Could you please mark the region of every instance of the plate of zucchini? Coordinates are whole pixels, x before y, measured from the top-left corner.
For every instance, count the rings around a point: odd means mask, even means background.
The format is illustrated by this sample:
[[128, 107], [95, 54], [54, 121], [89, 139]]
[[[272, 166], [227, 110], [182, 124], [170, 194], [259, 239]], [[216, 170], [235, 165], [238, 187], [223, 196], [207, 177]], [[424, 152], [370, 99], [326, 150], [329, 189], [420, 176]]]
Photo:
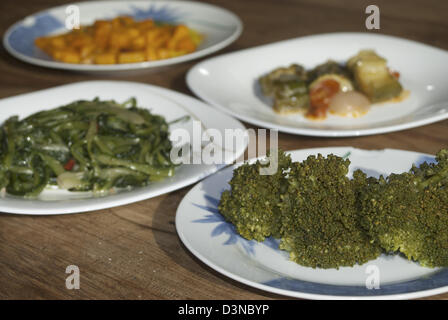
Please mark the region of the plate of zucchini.
[[448, 53], [443, 50], [410, 40], [385, 35], [361, 33], [332, 33], [293, 39], [244, 50], [209, 59], [194, 66], [187, 75], [187, 83], [195, 94], [217, 108], [247, 122], [285, 132], [302, 135], [334, 137], [369, 135], [402, 130], [428, 124], [448, 118], [448, 88], [444, 83], [444, 73], [440, 67], [448, 62]]
[[[199, 123], [201, 131], [211, 128], [224, 136], [224, 130], [233, 129], [244, 131], [244, 126], [237, 120], [210, 109], [207, 105], [184, 95], [150, 85], [119, 81], [88, 81], [53, 88], [0, 100], [0, 212], [24, 214], [58, 214], [90, 211], [122, 205], [154, 197], [192, 184], [237, 159], [245, 150], [247, 141], [224, 147], [221, 142], [213, 140], [214, 149], [222, 149], [222, 162], [193, 162], [188, 159], [202, 154], [202, 145], [197, 148], [191, 147], [193, 141], [178, 140], [176, 132], [193, 139]], [[201, 132], [200, 141], [207, 143]]]

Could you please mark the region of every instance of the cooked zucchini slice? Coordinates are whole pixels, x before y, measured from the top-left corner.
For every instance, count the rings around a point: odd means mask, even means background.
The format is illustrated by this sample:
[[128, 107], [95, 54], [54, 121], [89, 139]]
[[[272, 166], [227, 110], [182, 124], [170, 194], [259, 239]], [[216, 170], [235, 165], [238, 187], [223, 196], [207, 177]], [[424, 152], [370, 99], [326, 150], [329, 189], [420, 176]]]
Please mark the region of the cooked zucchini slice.
[[280, 94], [276, 95], [274, 99], [274, 110], [276, 113], [283, 114], [304, 113], [308, 110], [310, 102], [308, 93], [297, 93], [287, 97], [285, 97]]
[[288, 67], [280, 68], [274, 70], [268, 74], [260, 78], [260, 84], [264, 95], [272, 97], [274, 100], [274, 111], [281, 114], [300, 113], [306, 111], [309, 106], [309, 101], [307, 83], [307, 74], [305, 70], [301, 65], [293, 64]]
[[342, 76], [348, 78], [350, 77], [350, 73], [345, 66], [342, 65], [332, 60], [328, 60], [328, 61], [324, 63], [317, 66], [313, 69], [308, 72], [307, 77], [308, 83], [312, 83], [313, 82], [320, 77], [324, 75], [331, 74], [341, 75]]
[[396, 97], [400, 95], [403, 89], [399, 82], [390, 72], [388, 68], [386, 59], [379, 56], [372, 50], [362, 50], [355, 56], [349, 59], [346, 65], [353, 74], [356, 87], [368, 97], [371, 102], [382, 102]]
[[265, 76], [261, 77], [259, 81], [264, 95], [272, 97], [276, 95], [276, 91], [281, 88], [283, 84], [288, 83], [294, 82], [298, 83], [305, 82], [307, 78], [307, 74], [305, 70], [301, 65], [293, 64], [288, 67], [283, 67], [275, 69]]

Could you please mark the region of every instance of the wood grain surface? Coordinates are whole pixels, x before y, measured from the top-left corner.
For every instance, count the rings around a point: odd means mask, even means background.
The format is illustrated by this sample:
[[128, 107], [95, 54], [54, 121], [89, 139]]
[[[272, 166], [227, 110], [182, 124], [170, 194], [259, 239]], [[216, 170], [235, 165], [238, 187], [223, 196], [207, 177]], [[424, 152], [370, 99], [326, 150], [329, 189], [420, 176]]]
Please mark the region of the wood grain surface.
[[[174, 221], [176, 209], [181, 199], [192, 187], [188, 187], [181, 190], [133, 204], [95, 212], [56, 216], [25, 216], [0, 214], [0, 298], [7, 299], [256, 299], [281, 299], [285, 297], [257, 290], [224, 277], [197, 260], [181, 243], [175, 231]], [[364, 10], [371, 1], [349, 0], [332, 1], [318, 0], [270, 0], [213, 0], [208, 2], [226, 8], [238, 14], [244, 23], [244, 32], [237, 41], [217, 54], [228, 52], [286, 39], [313, 34], [340, 31], [354, 31], [367, 32], [364, 23], [366, 16]], [[185, 83], [185, 74], [197, 61], [177, 65], [157, 73], [114, 76], [97, 76], [41, 68], [18, 61], [0, 48], [0, 98], [79, 81], [99, 79], [118, 79], [158, 85], [192, 95]], [[374, 1], [381, 11], [381, 33], [412, 39], [448, 50], [448, 1], [432, 0], [419, 1], [401, 0], [389, 1]], [[279, 146], [285, 150], [314, 147], [347, 146], [369, 149], [394, 148], [432, 153], [448, 145], [448, 121], [399, 132], [373, 136], [346, 138], [316, 138], [279, 133]], [[2, 0], [0, 4], [0, 30], [2, 35], [11, 24], [37, 11], [68, 2], [52, 0], [15, 1]], [[65, 286], [66, 266], [76, 264], [81, 271], [81, 290], [67, 290]], [[447, 293], [429, 299], [448, 299]]]

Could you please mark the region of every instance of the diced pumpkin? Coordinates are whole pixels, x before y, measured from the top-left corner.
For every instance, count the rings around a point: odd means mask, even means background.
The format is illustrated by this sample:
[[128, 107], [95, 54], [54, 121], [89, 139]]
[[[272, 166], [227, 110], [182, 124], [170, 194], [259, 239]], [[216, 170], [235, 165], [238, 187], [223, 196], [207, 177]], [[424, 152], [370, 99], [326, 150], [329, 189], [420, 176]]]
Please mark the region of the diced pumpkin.
[[118, 56], [118, 63], [132, 63], [141, 62], [145, 61], [145, 53], [142, 51], [136, 51], [132, 52], [127, 52], [119, 53]]
[[94, 62], [97, 64], [113, 64], [117, 63], [117, 61], [116, 54], [112, 52], [107, 52], [109, 53], [103, 53], [97, 54], [94, 58]]
[[141, 21], [135, 21], [132, 17], [122, 16], [109, 20], [97, 20], [90, 26], [83, 26], [79, 29], [60, 35], [39, 38], [35, 39], [35, 45], [58, 61], [74, 63], [95, 63], [99, 64], [130, 63], [169, 58], [185, 54], [197, 49], [199, 34], [194, 32], [184, 25], [172, 25], [166, 24], [156, 25], [152, 19], [148, 19]]
[[179, 25], [174, 28], [173, 37], [173, 39], [178, 40], [185, 37], [189, 37], [189, 30], [187, 26], [183, 25]]
[[110, 48], [115, 49], [120, 49], [126, 47], [130, 44], [130, 39], [126, 33], [122, 32], [112, 33], [109, 40], [109, 44]]
[[157, 58], [160, 59], [165, 59], [173, 57], [173, 50], [168, 49], [164, 48], [160, 48], [158, 49], [157, 50]]
[[192, 52], [196, 50], [196, 46], [192, 39], [188, 37], [186, 37], [179, 40], [176, 46], [176, 49], [181, 50], [187, 52]]
[[153, 61], [158, 59], [157, 57], [157, 53], [155, 48], [151, 47], [147, 47], [146, 50], [146, 60]]
[[66, 46], [66, 42], [64, 38], [60, 36], [59, 36], [51, 39], [50, 43], [51, 47], [57, 49], [61, 49], [65, 47]]
[[137, 50], [141, 50], [145, 48], [146, 44], [146, 40], [144, 36], [139, 36], [132, 40], [132, 49]]
[[74, 51], [65, 50], [61, 50], [59, 51], [55, 51], [54, 55], [55, 59], [59, 60], [66, 63], [80, 63], [81, 58], [80, 57], [78, 53]]

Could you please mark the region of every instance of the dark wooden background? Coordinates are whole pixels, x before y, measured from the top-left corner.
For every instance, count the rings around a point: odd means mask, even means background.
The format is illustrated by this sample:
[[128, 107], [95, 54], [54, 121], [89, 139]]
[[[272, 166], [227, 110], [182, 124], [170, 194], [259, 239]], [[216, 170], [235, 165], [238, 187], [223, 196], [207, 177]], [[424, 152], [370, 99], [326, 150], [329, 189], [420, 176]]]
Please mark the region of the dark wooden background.
[[[118, 299], [276, 299], [285, 297], [263, 292], [231, 280], [210, 269], [191, 255], [181, 243], [175, 231], [174, 219], [177, 206], [190, 187], [178, 191], [134, 204], [93, 212], [69, 215], [36, 217], [0, 214], [0, 298], [15, 299], [67, 299], [71, 298]], [[243, 34], [237, 41], [217, 54], [228, 52], [286, 39], [313, 34], [340, 31], [365, 31], [365, 8], [371, 1], [349, 0], [330, 1], [320, 0], [213, 0], [208, 2], [226, 8], [238, 14], [245, 24]], [[15, 60], [1, 47], [0, 52], [0, 98], [79, 81], [99, 79], [117, 79], [154, 84], [192, 95], [185, 83], [185, 74], [197, 61], [177, 65], [157, 73], [105, 77], [40, 68]], [[381, 11], [381, 33], [412, 39], [448, 50], [448, 1], [432, 0], [421, 1], [399, 0], [389, 1], [374, 1]], [[314, 147], [337, 146], [350, 146], [367, 149], [396, 148], [431, 153], [448, 145], [448, 120], [406, 131], [373, 136], [348, 138], [318, 138], [279, 134], [279, 145], [285, 150]], [[11, 24], [37, 11], [69, 2], [52, 0], [32, 0], [25, 1], [1, 0], [0, 5], [0, 34], [4, 33]], [[79, 266], [81, 273], [81, 290], [67, 290], [65, 286], [65, 268], [72, 264]], [[430, 299], [448, 299], [447, 293]]]

